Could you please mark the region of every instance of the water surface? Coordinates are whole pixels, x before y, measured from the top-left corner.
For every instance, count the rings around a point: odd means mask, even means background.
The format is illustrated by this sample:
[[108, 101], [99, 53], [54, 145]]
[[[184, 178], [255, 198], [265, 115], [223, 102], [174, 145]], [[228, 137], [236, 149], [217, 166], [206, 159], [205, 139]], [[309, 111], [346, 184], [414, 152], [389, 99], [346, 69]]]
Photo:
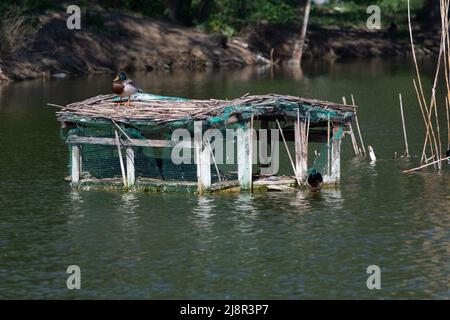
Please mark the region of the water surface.
[[[343, 144], [342, 182], [339, 188], [326, 190], [319, 194], [285, 192], [217, 195], [200, 197], [190, 194], [168, 194], [73, 191], [63, 179], [67, 175], [68, 149], [59, 136], [59, 126], [54, 116], [55, 109], [44, 105], [48, 102], [62, 104], [109, 92], [111, 77], [103, 76], [72, 80], [32, 81], [0, 86], [0, 298], [135, 298], [139, 299], [194, 298], [230, 299], [393, 298], [448, 298], [450, 294], [450, 178], [448, 165], [441, 173], [434, 173], [432, 169], [407, 175], [401, 173], [402, 169], [416, 166], [423, 142], [423, 127], [411, 80], [413, 75], [410, 63], [399, 61], [372, 61], [325, 65], [321, 64], [306, 66], [302, 74], [286, 70], [254, 69], [230, 71], [188, 72], [154, 72], [131, 76], [145, 90], [156, 94], [204, 98], [234, 98], [248, 92], [253, 94], [276, 93], [339, 101], [353, 93], [359, 106], [359, 119], [365, 143], [373, 146], [378, 158], [376, 165], [370, 165], [368, 159], [354, 159], [349, 140]], [[402, 153], [404, 149], [398, 101], [398, 92], [403, 92], [409, 143], [413, 158], [409, 160], [391, 160], [394, 152]], [[66, 289], [66, 267], [73, 264], [80, 266], [82, 274], [82, 289], [74, 292]], [[374, 264], [380, 266], [382, 273], [382, 289], [371, 291], [366, 288], [366, 267]], [[431, 63], [424, 63], [424, 82], [430, 83], [433, 72]]]

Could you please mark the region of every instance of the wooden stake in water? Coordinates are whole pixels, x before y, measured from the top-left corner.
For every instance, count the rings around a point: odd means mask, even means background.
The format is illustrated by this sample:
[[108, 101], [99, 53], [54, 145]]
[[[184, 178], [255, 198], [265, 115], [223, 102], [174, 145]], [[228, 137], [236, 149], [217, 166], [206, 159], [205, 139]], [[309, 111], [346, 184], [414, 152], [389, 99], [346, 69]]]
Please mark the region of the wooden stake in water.
[[404, 116], [402, 100], [402, 96], [400, 92], [399, 94], [400, 107], [402, 122], [403, 130], [405, 142], [405, 156], [407, 157], [411, 156], [409, 154], [409, 150], [407, 138], [405, 123]]
[[[364, 153], [364, 156], [366, 156], [366, 152], [360, 128], [358, 119], [357, 112], [355, 114], [355, 119], [357, 127], [358, 133], [360, 140], [362, 148], [362, 152]], [[351, 94], [351, 97], [353, 106], [356, 106], [353, 94]], [[361, 151], [360, 152], [361, 154]]]
[[447, 125], [447, 136], [448, 134], [447, 141], [447, 150], [450, 150], [450, 117], [449, 106], [448, 99], [446, 99], [446, 107]]
[[[353, 147], [355, 155], [358, 156], [359, 154], [359, 150], [357, 143], [351, 123], [349, 123], [350, 134]], [[343, 104], [347, 104], [346, 98], [344, 97], [342, 97]]]
[[330, 115], [328, 114], [327, 132], [327, 175], [330, 176], [331, 170], [331, 154], [330, 137]]
[[434, 161], [430, 163], [423, 165], [419, 167], [402, 171], [404, 173], [406, 173], [418, 170], [435, 164], [435, 163], [439, 163], [450, 159], [450, 156], [448, 157]]

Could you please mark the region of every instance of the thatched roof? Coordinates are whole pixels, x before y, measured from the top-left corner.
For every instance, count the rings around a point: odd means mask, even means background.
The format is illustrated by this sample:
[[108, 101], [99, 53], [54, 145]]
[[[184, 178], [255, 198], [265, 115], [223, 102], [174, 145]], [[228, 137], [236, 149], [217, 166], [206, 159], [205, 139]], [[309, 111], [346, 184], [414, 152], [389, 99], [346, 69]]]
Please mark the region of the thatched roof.
[[193, 123], [195, 121], [203, 121], [212, 126], [219, 126], [225, 124], [244, 121], [248, 120], [251, 116], [267, 118], [296, 118], [297, 114], [302, 118], [310, 117], [311, 122], [315, 123], [329, 119], [342, 123], [349, 121], [354, 115], [356, 110], [355, 106], [346, 105], [324, 101], [308, 99], [292, 96], [270, 94], [266, 95], [249, 95], [231, 100], [199, 100], [160, 96], [144, 93], [134, 95], [129, 107], [124, 105], [124, 99], [120, 105], [121, 99], [114, 95], [101, 95], [79, 102], [69, 104], [57, 112], [58, 121], [80, 123], [97, 123], [105, 121], [109, 123], [113, 120], [118, 122], [136, 125], [162, 125], [181, 126]]

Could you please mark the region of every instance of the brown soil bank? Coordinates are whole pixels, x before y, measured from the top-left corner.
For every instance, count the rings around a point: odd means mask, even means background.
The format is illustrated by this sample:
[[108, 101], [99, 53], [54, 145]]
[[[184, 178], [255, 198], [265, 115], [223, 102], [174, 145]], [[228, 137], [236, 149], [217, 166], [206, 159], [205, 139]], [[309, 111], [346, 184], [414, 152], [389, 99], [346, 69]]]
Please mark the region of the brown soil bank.
[[[189, 68], [224, 67], [233, 68], [262, 63], [268, 63], [269, 50], [274, 47], [274, 59], [280, 62], [288, 60], [293, 49], [295, 40], [298, 36], [298, 27], [289, 30], [263, 25], [242, 32], [241, 36], [228, 39], [222, 36], [206, 34], [198, 30], [155, 20], [127, 13], [112, 11], [101, 11], [94, 13], [82, 15], [81, 30], [69, 30], [66, 26], [67, 15], [54, 13], [39, 17], [40, 25], [30, 45], [18, 52], [0, 57], [0, 81], [29, 79], [56, 74], [64, 74], [72, 77], [103, 72], [113, 72], [120, 69], [129, 70], [151, 70], [155, 68]], [[305, 59], [330, 59], [406, 55], [411, 51], [406, 36], [398, 37], [395, 30], [372, 32], [352, 29], [322, 28], [310, 26], [305, 53]], [[439, 35], [422, 34], [417, 36], [419, 54], [431, 54], [438, 52]]]

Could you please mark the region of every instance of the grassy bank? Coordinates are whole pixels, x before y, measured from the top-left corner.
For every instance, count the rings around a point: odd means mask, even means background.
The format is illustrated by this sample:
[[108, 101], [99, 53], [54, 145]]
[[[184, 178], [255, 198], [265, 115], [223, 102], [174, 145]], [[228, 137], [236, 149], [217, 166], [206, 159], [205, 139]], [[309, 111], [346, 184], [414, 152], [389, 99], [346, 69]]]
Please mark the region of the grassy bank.
[[[0, 80], [6, 78], [18, 80], [36, 78], [44, 74], [65, 73], [74, 76], [103, 72], [113, 72], [118, 69], [133, 70], [151, 70], [155, 68], [178, 68], [239, 67], [251, 64], [266, 63], [270, 53], [274, 48], [274, 60], [279, 63], [290, 59], [299, 33], [302, 15], [303, 1], [295, 0], [204, 0], [178, 1], [190, 5], [180, 9], [176, 16], [166, 5], [172, 1], [152, 0], [123, 0], [72, 1], [81, 7], [81, 30], [72, 31], [66, 28], [67, 6], [64, 2], [31, 0], [19, 1], [7, 1], [0, 2]], [[403, 56], [410, 52], [406, 27], [406, 9], [402, 0], [385, 0], [375, 1], [381, 8], [382, 30], [376, 31], [367, 30], [367, 7], [372, 1], [360, 1], [335, 1], [329, 4], [313, 7], [304, 55], [305, 59], [344, 59]], [[418, 54], [432, 54], [439, 40], [434, 39], [435, 34], [417, 32]], [[423, 0], [412, 0], [414, 10], [420, 10]], [[387, 29], [392, 23], [397, 26], [395, 31]]]

